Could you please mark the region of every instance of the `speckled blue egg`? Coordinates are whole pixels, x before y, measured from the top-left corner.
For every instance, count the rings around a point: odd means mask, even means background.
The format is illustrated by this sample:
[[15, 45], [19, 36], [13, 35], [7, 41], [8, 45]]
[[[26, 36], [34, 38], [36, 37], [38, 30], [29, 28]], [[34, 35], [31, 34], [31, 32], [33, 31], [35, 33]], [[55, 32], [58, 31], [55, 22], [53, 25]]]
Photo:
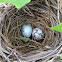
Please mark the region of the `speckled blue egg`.
[[25, 25], [25, 23], [22, 27], [22, 35], [26, 37], [30, 37], [32, 33], [32, 26], [29, 24]]
[[36, 40], [41, 40], [44, 36], [44, 35], [43, 31], [39, 28], [35, 28], [34, 30], [33, 28], [32, 37]]

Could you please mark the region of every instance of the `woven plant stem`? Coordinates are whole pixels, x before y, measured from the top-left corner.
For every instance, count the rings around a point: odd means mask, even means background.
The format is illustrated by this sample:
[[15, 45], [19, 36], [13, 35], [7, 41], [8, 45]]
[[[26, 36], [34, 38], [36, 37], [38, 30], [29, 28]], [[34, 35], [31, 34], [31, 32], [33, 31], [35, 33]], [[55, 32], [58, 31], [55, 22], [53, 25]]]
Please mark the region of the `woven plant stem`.
[[[8, 4], [8, 5], [4, 3], [0, 3], [0, 56], [2, 56], [4, 59], [6, 59], [6, 54], [5, 53], [10, 54], [9, 52], [4, 49], [1, 44], [2, 43], [1, 40], [2, 40], [2, 38], [4, 39], [5, 42], [7, 42], [8, 41], [8, 39], [6, 39], [6, 37], [2, 34], [2, 27], [3, 27], [3, 24], [5, 20], [5, 15], [10, 11], [8, 11], [10, 7], [11, 8], [12, 5], [11, 4]], [[7, 58], [7, 61], [10, 62], [9, 58]], [[3, 37], [1, 38], [1, 37]], [[6, 52], [4, 53], [4, 52]], [[9, 26], [8, 27], [9, 27]]]
[[4, 40], [6, 44], [8, 44], [8, 46], [13, 46], [8, 43], [8, 41], [10, 40], [6, 38], [1, 32], [0, 30], [0, 35]]
[[57, 0], [58, 5], [57, 16], [58, 19], [58, 23], [60, 23], [60, 12], [59, 14], [60, 8], [60, 0]]
[[22, 61], [14, 51], [14, 54], [16, 57], [18, 61], [18, 62], [22, 62]]
[[[62, 46], [62, 41], [60, 44], [54, 51], [47, 55], [48, 58], [46, 58], [46, 60], [43, 61], [44, 62], [48, 61], [49, 59], [52, 58], [51, 61], [53, 61], [54, 59], [57, 58], [57, 56], [59, 55], [60, 52], [62, 51], [62, 47], [61, 46]], [[54, 52], [58, 52], [55, 54]], [[60, 48], [60, 50], [58, 50]], [[54, 53], [54, 56], [53, 53]], [[61, 47], [61, 48], [60, 47]], [[48, 56], [49, 56], [49, 57]], [[53, 58], [52, 57], [53, 57]]]
[[49, 21], [50, 19], [50, 0], [49, 1]]

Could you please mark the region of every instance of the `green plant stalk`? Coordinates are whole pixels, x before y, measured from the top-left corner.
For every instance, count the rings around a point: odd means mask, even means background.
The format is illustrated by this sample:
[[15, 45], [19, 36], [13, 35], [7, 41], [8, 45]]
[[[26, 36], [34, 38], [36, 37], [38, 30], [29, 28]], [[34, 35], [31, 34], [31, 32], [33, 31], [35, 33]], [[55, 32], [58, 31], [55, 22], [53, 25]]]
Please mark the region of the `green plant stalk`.
[[27, 38], [19, 35], [18, 37], [24, 39], [29, 39], [27, 40], [21, 40], [24, 42], [29, 42], [27, 41], [31, 39], [29, 38]]

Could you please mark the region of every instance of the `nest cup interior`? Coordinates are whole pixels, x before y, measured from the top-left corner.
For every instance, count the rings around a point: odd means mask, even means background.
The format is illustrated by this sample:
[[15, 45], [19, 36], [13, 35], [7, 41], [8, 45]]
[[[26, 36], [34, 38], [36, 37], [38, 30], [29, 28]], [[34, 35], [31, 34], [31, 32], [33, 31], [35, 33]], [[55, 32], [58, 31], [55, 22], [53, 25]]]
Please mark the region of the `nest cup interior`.
[[[11, 44], [13, 48], [16, 48], [16, 50], [22, 52], [22, 53], [26, 53], [31, 51], [35, 51], [36, 50], [37, 51], [42, 50], [46, 47], [44, 46], [52, 46], [52, 45], [56, 47], [54, 44], [58, 39], [59, 41], [59, 34], [60, 36], [59, 32], [57, 32], [50, 30], [50, 27], [54, 26], [55, 24], [56, 26], [56, 21], [53, 21], [56, 19], [52, 17], [54, 17], [52, 13], [51, 15], [51, 19], [50, 21], [49, 15], [49, 11], [44, 9], [43, 10], [44, 6], [42, 4], [41, 6], [43, 7], [39, 8], [38, 6], [38, 2], [34, 4], [31, 4], [32, 2], [31, 3], [26, 6], [28, 7], [23, 7], [22, 9], [16, 11], [18, 12], [14, 13], [14, 15], [12, 15], [9, 19], [7, 16], [6, 22], [5, 20], [4, 25], [2, 31], [5, 36], [10, 40], [7, 42]], [[19, 35], [23, 36], [22, 33], [21, 28], [22, 30], [22, 25], [24, 24], [31, 24], [32, 28], [36, 28], [37, 27], [43, 30], [44, 34], [44, 36], [42, 40], [38, 41], [37, 41], [32, 38], [32, 34], [29, 41], [28, 39], [28, 42], [23, 42], [21, 41], [25, 39], [23, 39], [18, 37]], [[6, 29], [9, 25], [8, 31], [7, 33]], [[27, 8], [31, 9], [29, 10], [27, 10]], [[31, 13], [31, 14], [28, 13], [32, 12]], [[27, 40], [26, 38], [25, 40]]]

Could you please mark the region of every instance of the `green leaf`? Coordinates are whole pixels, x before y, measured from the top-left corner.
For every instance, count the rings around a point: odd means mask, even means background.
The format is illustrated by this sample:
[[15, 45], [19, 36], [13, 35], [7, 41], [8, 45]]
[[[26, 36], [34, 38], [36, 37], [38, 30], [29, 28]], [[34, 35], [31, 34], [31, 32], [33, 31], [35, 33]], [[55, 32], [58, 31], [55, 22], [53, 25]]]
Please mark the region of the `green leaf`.
[[19, 35], [18, 37], [24, 39], [29, 39], [27, 40], [21, 40], [24, 42], [29, 42], [27, 41], [31, 38], [27, 38]]
[[62, 56], [60, 58], [62, 61]]
[[60, 32], [62, 32], [62, 23], [61, 23], [56, 26], [50, 28], [50, 29]]
[[0, 3], [10, 3], [14, 5], [18, 8], [24, 7], [23, 6], [31, 1], [32, 0], [0, 0]]

